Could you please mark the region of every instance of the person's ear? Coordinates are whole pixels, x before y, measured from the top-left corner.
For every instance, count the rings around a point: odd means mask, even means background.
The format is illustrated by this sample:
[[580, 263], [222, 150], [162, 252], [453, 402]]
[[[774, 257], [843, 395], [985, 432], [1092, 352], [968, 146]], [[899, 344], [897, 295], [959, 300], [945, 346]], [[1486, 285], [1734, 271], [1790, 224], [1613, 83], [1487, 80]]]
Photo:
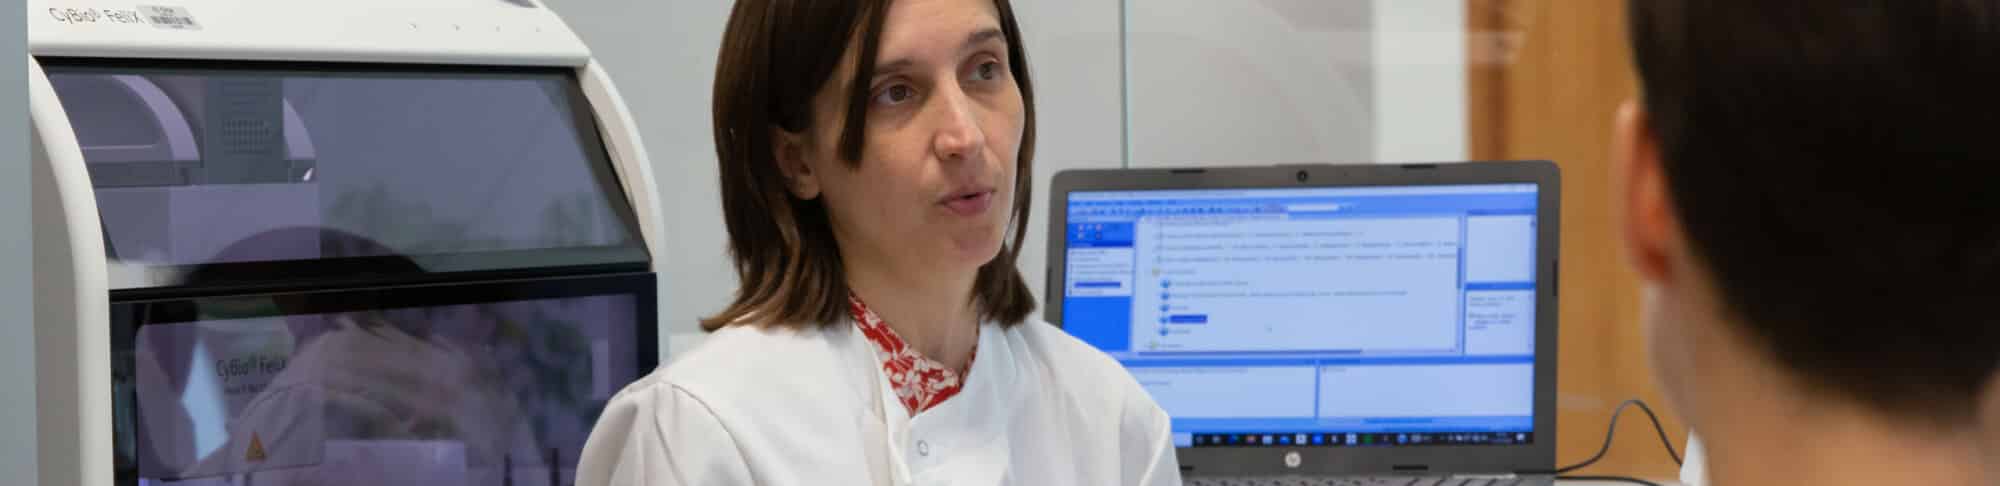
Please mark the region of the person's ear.
[[1670, 279], [1679, 229], [1663, 170], [1660, 148], [1646, 108], [1636, 100], [1628, 100], [1619, 108], [1614, 125], [1612, 181], [1614, 223], [1622, 238], [1624, 258], [1643, 281], [1652, 282]]
[[812, 167], [809, 153], [811, 146], [804, 135], [787, 131], [782, 128], [774, 126], [770, 128], [773, 154], [787, 188], [793, 196], [803, 200], [812, 200], [820, 196], [820, 183]]
[[1983, 445], [1990, 474], [2000, 471], [2000, 374], [1991, 374], [1982, 385], [1977, 397], [1975, 414], [1979, 434], [1978, 439]]

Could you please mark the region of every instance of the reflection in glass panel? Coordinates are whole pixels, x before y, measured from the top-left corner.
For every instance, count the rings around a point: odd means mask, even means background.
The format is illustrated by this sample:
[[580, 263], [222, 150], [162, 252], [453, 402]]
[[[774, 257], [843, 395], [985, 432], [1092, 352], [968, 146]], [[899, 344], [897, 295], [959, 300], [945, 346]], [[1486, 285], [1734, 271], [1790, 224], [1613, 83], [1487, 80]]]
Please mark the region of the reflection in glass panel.
[[[579, 248], [638, 247], [626, 205], [570, 76], [562, 72], [484, 73], [431, 73], [72, 67], [55, 66], [49, 75], [78, 135], [96, 191], [110, 256], [114, 262], [156, 266], [319, 259], [333, 256], [430, 255]], [[296, 231], [292, 240], [267, 236], [291, 228], [329, 229], [374, 241], [380, 253], [339, 255], [309, 231]], [[257, 235], [266, 235], [255, 249], [222, 250]]]
[[[173, 311], [150, 305], [123, 306], [116, 313], [116, 386], [121, 387], [117, 416], [119, 466], [149, 485], [249, 484], [268, 485], [343, 484], [404, 485], [564, 484], [572, 480], [578, 455], [597, 415], [613, 393], [643, 372], [634, 340], [640, 320], [636, 295], [625, 294], [319, 313], [300, 311], [323, 303], [301, 295], [199, 300]], [[153, 323], [149, 311], [193, 313]]]

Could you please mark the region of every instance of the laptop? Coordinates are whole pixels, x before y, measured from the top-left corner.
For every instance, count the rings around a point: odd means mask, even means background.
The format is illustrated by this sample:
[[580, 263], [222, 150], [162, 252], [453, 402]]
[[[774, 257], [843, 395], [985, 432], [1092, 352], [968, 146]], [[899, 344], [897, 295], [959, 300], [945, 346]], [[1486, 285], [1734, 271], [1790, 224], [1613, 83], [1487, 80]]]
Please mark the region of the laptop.
[[1172, 434], [1186, 484], [1544, 485], [1553, 483], [1555, 442], [1559, 173], [1547, 160], [1403, 165], [1300, 165], [1250, 168], [1074, 170], [1058, 173], [1052, 187], [1046, 318], [1122, 363], [1172, 418]]

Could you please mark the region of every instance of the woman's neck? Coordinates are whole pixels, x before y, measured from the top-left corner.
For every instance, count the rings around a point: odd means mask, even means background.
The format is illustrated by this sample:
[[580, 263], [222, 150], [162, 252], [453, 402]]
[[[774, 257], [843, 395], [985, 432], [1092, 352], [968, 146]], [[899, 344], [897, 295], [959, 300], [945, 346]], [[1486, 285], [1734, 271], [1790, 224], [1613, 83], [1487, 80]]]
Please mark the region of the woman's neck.
[[977, 271], [960, 275], [941, 270], [933, 272], [899, 272], [877, 265], [850, 265], [846, 270], [849, 288], [914, 350], [952, 369], [964, 369], [971, 358], [978, 336], [978, 314], [972, 294]]

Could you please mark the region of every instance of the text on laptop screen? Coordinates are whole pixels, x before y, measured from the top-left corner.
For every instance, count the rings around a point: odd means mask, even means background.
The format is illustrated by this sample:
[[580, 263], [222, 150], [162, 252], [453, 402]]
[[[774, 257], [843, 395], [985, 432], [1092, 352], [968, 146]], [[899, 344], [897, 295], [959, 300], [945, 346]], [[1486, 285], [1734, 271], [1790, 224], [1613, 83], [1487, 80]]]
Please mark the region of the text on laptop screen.
[[1068, 197], [1062, 321], [1065, 330], [1119, 359], [1169, 414], [1177, 446], [1319, 445], [1348, 446], [1523, 444], [1533, 441], [1537, 186], [1533, 184], [1073, 192]]

